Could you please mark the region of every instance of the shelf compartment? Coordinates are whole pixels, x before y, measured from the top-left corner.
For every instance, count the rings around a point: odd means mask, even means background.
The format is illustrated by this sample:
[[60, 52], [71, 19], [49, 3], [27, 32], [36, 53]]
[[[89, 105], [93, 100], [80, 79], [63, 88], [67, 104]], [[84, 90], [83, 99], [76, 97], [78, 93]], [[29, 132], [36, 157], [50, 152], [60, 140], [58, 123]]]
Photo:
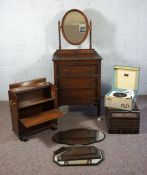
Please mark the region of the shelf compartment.
[[63, 112], [59, 111], [61, 110], [55, 109], [54, 109], [44, 112], [37, 114], [39, 115], [31, 116], [26, 118], [20, 119], [21, 123], [27, 128], [29, 128], [43, 123], [48, 121], [56, 119], [63, 116]]
[[17, 94], [21, 94], [33, 91], [39, 91], [37, 90], [41, 89], [45, 88], [43, 89], [50, 87], [50, 84], [46, 82], [46, 83], [35, 84], [33, 87], [33, 85], [29, 86], [25, 87], [27, 86], [22, 87], [18, 87], [10, 90], [12, 91], [12, 92]]
[[19, 103], [19, 109], [21, 109], [32, 106], [43, 103], [47, 102], [52, 101], [55, 99], [53, 98], [38, 98], [36, 99], [26, 100]]

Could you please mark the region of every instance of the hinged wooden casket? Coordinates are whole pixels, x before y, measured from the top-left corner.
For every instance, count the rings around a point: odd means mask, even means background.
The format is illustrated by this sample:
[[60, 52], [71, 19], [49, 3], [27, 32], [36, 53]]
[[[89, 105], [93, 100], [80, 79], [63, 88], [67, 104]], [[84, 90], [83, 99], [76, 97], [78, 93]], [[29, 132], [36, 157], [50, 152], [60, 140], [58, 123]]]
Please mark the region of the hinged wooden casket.
[[106, 122], [108, 130], [108, 133], [118, 133], [116, 134], [127, 133], [132, 134], [139, 133], [140, 119], [140, 112], [136, 104], [135, 104], [134, 108], [130, 111], [123, 110], [110, 108], [106, 108]]

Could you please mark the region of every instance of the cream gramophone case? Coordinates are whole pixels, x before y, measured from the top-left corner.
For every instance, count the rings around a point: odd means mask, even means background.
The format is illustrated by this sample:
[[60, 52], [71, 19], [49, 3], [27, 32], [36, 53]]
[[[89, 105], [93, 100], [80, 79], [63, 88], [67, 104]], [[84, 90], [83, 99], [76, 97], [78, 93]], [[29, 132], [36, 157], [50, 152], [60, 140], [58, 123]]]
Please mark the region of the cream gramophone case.
[[139, 80], [140, 68], [136, 67], [132, 67], [120, 66], [116, 65], [115, 67], [114, 65], [114, 74], [112, 86], [112, 90], [108, 92], [105, 96], [104, 103], [105, 103], [105, 107], [112, 108], [127, 110], [131, 111], [133, 108], [136, 100], [138, 87], [139, 83]]

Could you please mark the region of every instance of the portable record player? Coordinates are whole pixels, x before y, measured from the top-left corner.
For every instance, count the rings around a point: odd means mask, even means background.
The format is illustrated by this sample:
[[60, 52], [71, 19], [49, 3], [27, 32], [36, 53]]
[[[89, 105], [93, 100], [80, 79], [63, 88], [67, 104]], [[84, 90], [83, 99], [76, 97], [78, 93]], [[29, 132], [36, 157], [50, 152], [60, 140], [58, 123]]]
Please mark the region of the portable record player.
[[105, 107], [127, 110], [131, 111], [133, 108], [136, 100], [138, 87], [139, 82], [139, 78], [140, 68], [136, 67], [117, 66], [114, 66], [114, 77], [112, 86], [112, 90], [108, 92], [105, 96], [105, 101], [104, 99], [105, 105]]

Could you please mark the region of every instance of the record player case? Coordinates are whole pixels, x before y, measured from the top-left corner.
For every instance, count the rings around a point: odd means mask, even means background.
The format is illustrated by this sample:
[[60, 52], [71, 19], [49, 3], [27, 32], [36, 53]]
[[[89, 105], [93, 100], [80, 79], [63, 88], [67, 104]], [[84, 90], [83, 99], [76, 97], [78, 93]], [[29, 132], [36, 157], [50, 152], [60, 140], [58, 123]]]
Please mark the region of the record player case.
[[137, 96], [138, 89], [139, 85], [139, 80], [140, 68], [138, 67], [132, 67], [115, 65], [114, 68], [114, 73], [112, 85], [112, 89], [105, 95], [104, 104], [105, 102], [105, 107], [111, 108], [120, 109], [128, 111], [131, 111], [133, 108], [134, 107]]

